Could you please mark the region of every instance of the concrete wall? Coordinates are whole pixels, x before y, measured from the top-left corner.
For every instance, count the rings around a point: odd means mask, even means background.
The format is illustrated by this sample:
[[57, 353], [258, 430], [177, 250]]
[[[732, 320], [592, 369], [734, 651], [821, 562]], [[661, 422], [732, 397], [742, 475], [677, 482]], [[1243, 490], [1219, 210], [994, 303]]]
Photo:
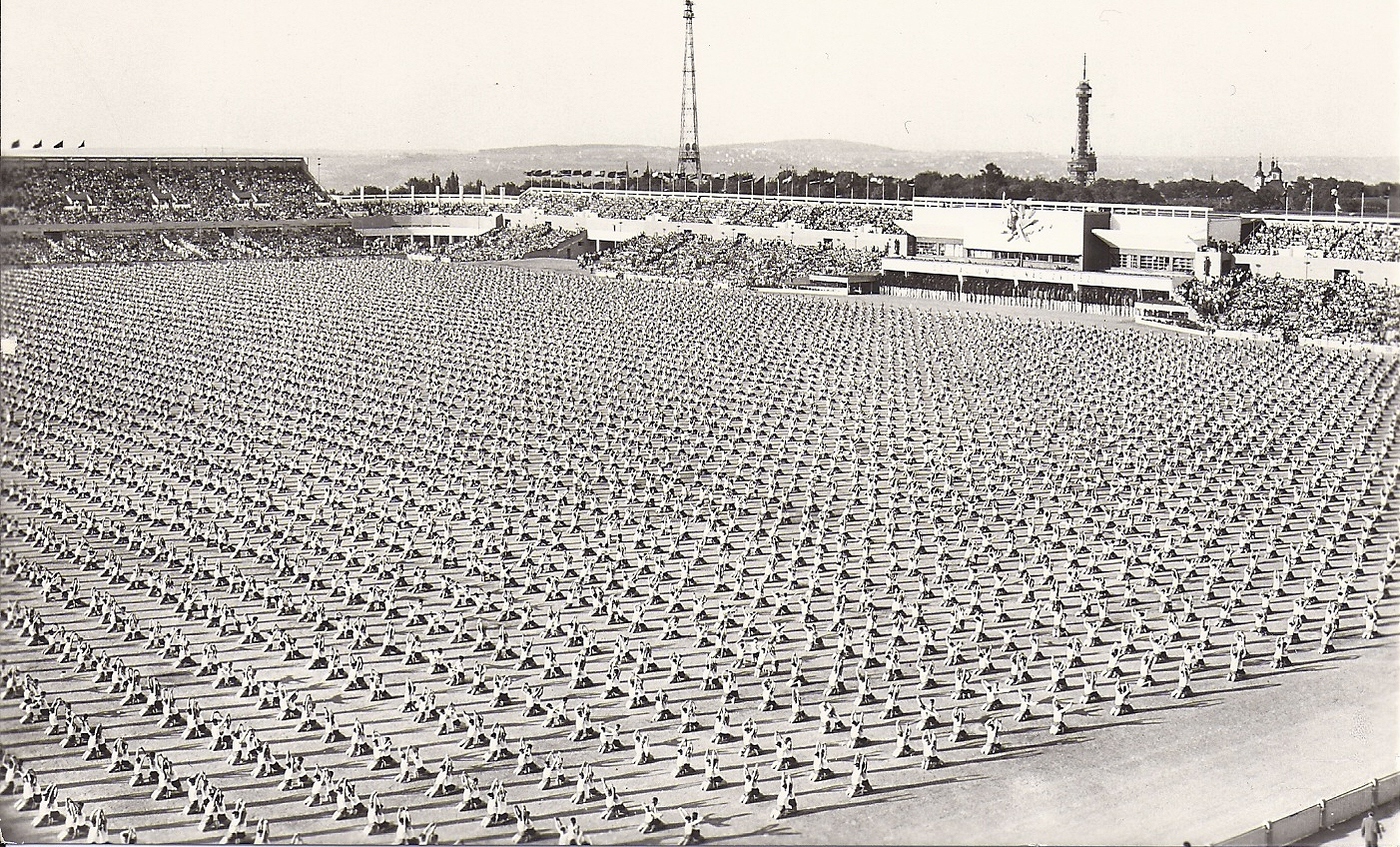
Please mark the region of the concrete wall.
[[916, 237], [952, 239], [961, 241], [967, 249], [1080, 256], [1084, 253], [1085, 239], [1084, 212], [1055, 209], [1019, 209], [1024, 235], [1009, 231], [1010, 210], [999, 205], [986, 208], [952, 207], [916, 207], [905, 229]]
[[888, 257], [882, 261], [882, 268], [886, 273], [899, 272], [944, 275], [955, 277], [1001, 279], [1071, 287], [1090, 286], [1115, 289], [1169, 292], [1175, 288], [1171, 277], [1145, 274], [1114, 272], [1084, 272], [1022, 267], [1011, 265], [982, 264]]
[[1091, 233], [1093, 229], [1111, 227], [1112, 217], [1108, 212], [1087, 213], [1083, 214], [1083, 255], [1080, 265], [1080, 270], [1091, 271], [1107, 270], [1112, 265], [1112, 252], [1108, 245]]
[[1388, 262], [1310, 257], [1300, 250], [1288, 255], [1267, 255], [1235, 254], [1235, 267], [1247, 265], [1254, 274], [1262, 276], [1272, 276], [1276, 274], [1289, 278], [1302, 279], [1332, 279], [1338, 270], [1344, 270], [1354, 274], [1371, 283], [1381, 283], [1400, 288], [1400, 263]]
[[1242, 219], [1237, 215], [1222, 215], [1212, 214], [1208, 220], [1208, 235], [1216, 241], [1228, 243], [1239, 243], [1243, 240]]
[[468, 237], [480, 235], [497, 229], [503, 223], [503, 216], [499, 213], [489, 215], [374, 215], [353, 217], [348, 221], [358, 235], [369, 237], [376, 236], [431, 236]]
[[1207, 240], [1208, 222], [1206, 218], [1182, 218], [1127, 215], [1112, 215], [1107, 227], [1111, 233], [1121, 233], [1135, 242], [1151, 246], [1142, 248], [1165, 254], [1194, 252]]

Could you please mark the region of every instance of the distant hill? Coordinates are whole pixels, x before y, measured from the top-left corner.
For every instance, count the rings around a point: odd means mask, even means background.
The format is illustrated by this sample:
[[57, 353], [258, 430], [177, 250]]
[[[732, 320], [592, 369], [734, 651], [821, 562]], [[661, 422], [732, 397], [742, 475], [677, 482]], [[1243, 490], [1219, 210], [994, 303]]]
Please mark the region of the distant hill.
[[[510, 181], [520, 182], [526, 170], [552, 169], [620, 170], [625, 167], [663, 171], [675, 169], [675, 148], [638, 145], [543, 145], [458, 152], [320, 153], [322, 183], [340, 191], [360, 185], [396, 186], [412, 176], [445, 175], [454, 170], [466, 181], [481, 180], [489, 185]], [[1057, 172], [1063, 166], [1045, 155], [1020, 153], [926, 153], [837, 140], [794, 140], [773, 142], [713, 145], [702, 149], [706, 172], [774, 174], [785, 168], [851, 170], [909, 177], [923, 170], [979, 171], [988, 161], [995, 161], [1008, 173], [1027, 174]]]
[[[601, 170], [641, 169], [668, 170], [675, 168], [676, 150], [671, 146], [599, 145], [548, 145], [460, 151], [290, 151], [307, 158], [325, 186], [338, 191], [361, 185], [396, 186], [411, 177], [456, 172], [468, 183], [479, 178], [488, 185], [522, 180], [525, 170], [563, 168]], [[1057, 178], [1064, 173], [1064, 157], [1035, 152], [946, 151], [921, 152], [839, 140], [805, 139], [704, 146], [702, 154], [706, 172], [774, 174], [783, 168], [845, 170], [909, 177], [921, 171], [973, 174], [992, 161], [1008, 174], [1026, 177], [1041, 175]], [[1145, 182], [1189, 178], [1250, 181], [1257, 165], [1255, 157], [1191, 157], [1115, 156], [1111, 151], [1099, 150], [1100, 176], [1108, 178], [1134, 178]], [[1400, 182], [1400, 157], [1301, 157], [1280, 161], [1286, 178], [1317, 175], [1376, 182], [1387, 180]]]

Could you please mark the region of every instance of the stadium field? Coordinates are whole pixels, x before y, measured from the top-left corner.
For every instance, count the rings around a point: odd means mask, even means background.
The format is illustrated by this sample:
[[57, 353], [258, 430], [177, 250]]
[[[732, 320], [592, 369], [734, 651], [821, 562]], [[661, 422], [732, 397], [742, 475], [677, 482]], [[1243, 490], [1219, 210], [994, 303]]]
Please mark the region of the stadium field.
[[[1400, 365], [1395, 358], [1283, 345], [1235, 344], [1040, 313], [646, 284], [500, 265], [352, 259], [71, 267], [4, 272], [0, 317], [18, 349], [0, 363], [5, 386], [0, 745], [61, 795], [103, 809], [112, 838], [132, 827], [142, 843], [251, 839], [260, 820], [273, 842], [384, 843], [428, 834], [448, 844], [510, 841], [523, 804], [543, 841], [572, 816], [593, 843], [675, 843], [691, 810], [708, 842], [1207, 844], [1398, 769], [1400, 745], [1400, 642], [1391, 572], [1399, 552]], [[16, 790], [0, 807], [8, 840], [59, 841]], [[170, 797], [131, 783], [144, 753], [166, 758]], [[208, 780], [221, 802], [189, 809], [190, 786]], [[782, 775], [790, 774], [797, 807], [775, 816]], [[651, 797], [665, 828], [640, 833]], [[560, 767], [560, 783], [543, 788], [537, 766]], [[312, 778], [325, 780], [324, 802], [308, 806]]]

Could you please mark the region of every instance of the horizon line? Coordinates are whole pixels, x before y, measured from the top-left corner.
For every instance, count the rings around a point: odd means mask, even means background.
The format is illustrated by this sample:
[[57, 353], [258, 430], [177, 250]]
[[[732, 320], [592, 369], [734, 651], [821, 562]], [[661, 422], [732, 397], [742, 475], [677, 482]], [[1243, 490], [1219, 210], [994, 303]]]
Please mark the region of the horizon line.
[[[672, 145], [626, 142], [537, 143], [487, 147], [329, 147], [278, 145], [132, 145], [104, 147], [89, 140], [87, 148], [57, 151], [47, 146], [36, 151], [26, 145], [17, 150], [0, 149], [0, 156], [33, 155], [37, 153], [58, 153], [62, 155], [105, 155], [103, 151], [120, 152], [155, 151], [175, 155], [236, 155], [241, 152], [296, 154], [297, 150], [319, 154], [371, 154], [394, 153], [422, 155], [469, 154], [554, 148], [653, 148], [673, 152]], [[994, 150], [966, 148], [927, 150], [891, 147], [877, 143], [840, 139], [798, 138], [761, 141], [722, 142], [706, 145], [708, 149], [805, 143], [826, 143], [868, 147], [900, 154], [942, 156], [953, 155], [1028, 156], [1058, 158], [1061, 154], [1037, 150], [1013, 149]], [[1257, 153], [1146, 153], [1123, 152], [1112, 154], [1107, 160], [1120, 159], [1257, 159]], [[1281, 163], [1308, 158], [1389, 160], [1400, 164], [1400, 155], [1392, 153], [1320, 153], [1294, 154], [1276, 158]], [[224, 152], [215, 154], [208, 151], [217, 149]]]

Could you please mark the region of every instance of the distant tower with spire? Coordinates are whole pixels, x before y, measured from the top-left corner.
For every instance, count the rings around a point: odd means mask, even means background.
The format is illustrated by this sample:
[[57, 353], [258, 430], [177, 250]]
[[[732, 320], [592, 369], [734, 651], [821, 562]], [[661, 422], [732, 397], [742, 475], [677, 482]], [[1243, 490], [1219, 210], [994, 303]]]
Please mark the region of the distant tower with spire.
[[685, 176], [699, 176], [701, 172], [700, 150], [698, 138], [698, 113], [696, 103], [696, 78], [693, 35], [693, 0], [685, 0], [684, 16], [685, 28], [685, 42], [681, 115], [681, 130], [678, 154], [678, 173]]
[[1085, 185], [1095, 176], [1097, 168], [1097, 159], [1090, 144], [1089, 133], [1089, 101], [1092, 95], [1092, 90], [1087, 80], [1087, 53], [1083, 60], [1082, 79], [1076, 89], [1078, 105], [1076, 145], [1071, 149], [1071, 157], [1067, 165], [1067, 171], [1070, 178], [1080, 185]]
[[1271, 159], [1271, 169], [1266, 173], [1262, 167], [1262, 156], [1260, 156], [1253, 182], [1254, 191], [1261, 191], [1265, 186], [1277, 183], [1281, 185], [1285, 183], [1282, 171], [1277, 159]]

